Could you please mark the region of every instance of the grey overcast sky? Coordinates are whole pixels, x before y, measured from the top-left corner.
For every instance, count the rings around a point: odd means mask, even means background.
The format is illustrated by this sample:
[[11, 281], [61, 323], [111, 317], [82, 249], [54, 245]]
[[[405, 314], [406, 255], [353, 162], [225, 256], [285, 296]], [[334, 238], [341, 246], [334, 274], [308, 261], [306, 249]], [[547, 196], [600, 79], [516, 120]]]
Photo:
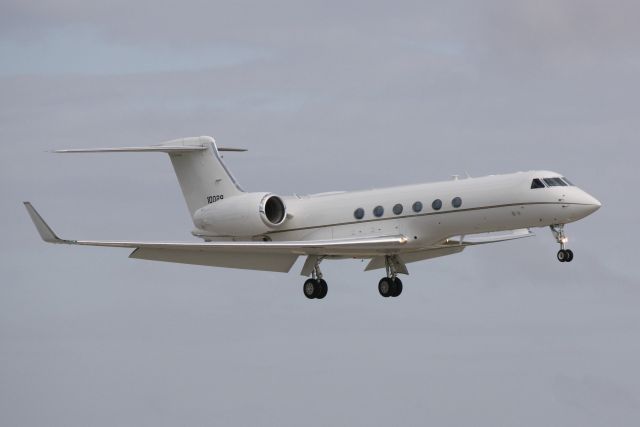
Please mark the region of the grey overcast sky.
[[[640, 278], [637, 267], [640, 104], [640, 2], [628, 0], [436, 1], [268, 1], [108, 1], [0, 1], [0, 228], [0, 426], [350, 425], [465, 426], [640, 426]], [[548, 230], [539, 229], [537, 238], [468, 250], [459, 255], [411, 265], [401, 299], [383, 300], [375, 288], [381, 272], [364, 272], [360, 261], [327, 262], [323, 267], [331, 290], [323, 302], [306, 301], [301, 292], [300, 262], [289, 275], [208, 268], [128, 260], [126, 250], [51, 246], [40, 242], [20, 202], [30, 199], [61, 236], [73, 238], [189, 240], [192, 225], [168, 159], [159, 154], [57, 156], [46, 152], [52, 148], [144, 145], [192, 135], [213, 135], [221, 145], [247, 147], [248, 153], [226, 155], [229, 165], [245, 188], [287, 194], [379, 187], [443, 179], [455, 174], [481, 175], [542, 168], [560, 171], [604, 203], [599, 213], [567, 228], [577, 259], [566, 266], [555, 261], [556, 244]]]

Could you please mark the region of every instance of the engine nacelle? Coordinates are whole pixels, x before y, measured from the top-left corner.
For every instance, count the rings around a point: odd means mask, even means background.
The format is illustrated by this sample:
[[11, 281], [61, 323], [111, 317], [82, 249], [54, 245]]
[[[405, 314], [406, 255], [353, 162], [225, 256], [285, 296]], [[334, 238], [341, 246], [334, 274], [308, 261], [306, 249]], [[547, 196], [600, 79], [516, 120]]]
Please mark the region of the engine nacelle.
[[273, 230], [284, 223], [287, 214], [285, 202], [279, 196], [269, 193], [247, 193], [214, 202], [197, 210], [194, 215], [194, 223], [199, 229], [220, 235], [229, 236], [256, 236]]

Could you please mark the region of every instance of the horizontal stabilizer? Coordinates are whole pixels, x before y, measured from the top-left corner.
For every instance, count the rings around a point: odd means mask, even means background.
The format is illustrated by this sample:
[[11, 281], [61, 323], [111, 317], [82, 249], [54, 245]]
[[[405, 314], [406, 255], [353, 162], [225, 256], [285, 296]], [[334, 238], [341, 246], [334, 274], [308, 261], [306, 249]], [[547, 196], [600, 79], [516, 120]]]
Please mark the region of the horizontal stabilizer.
[[53, 153], [106, 153], [129, 152], [153, 152], [174, 153], [187, 152], [202, 151], [208, 148], [204, 146], [148, 146], [146, 147], [130, 147], [108, 148], [77, 149], [72, 149], [54, 150]]
[[[175, 154], [182, 153], [202, 151], [207, 150], [208, 146], [148, 146], [144, 147], [130, 147], [108, 148], [76, 149], [71, 149], [55, 150], [52, 152], [65, 154], [72, 153], [107, 153], [130, 152], [152, 152], [175, 153]], [[239, 148], [231, 148], [219, 147], [216, 149], [220, 152], [244, 152], [248, 150]]]

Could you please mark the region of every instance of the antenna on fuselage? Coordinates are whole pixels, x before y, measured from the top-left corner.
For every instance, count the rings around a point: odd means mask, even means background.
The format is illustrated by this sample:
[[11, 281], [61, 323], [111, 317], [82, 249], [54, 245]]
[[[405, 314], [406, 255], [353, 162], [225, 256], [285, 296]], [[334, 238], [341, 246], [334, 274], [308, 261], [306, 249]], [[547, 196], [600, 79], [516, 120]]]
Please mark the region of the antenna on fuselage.
[[[460, 175], [456, 174], [455, 175], [451, 175], [451, 179], [455, 181], [460, 180]], [[465, 172], [465, 179], [469, 179], [473, 177], [466, 171]]]

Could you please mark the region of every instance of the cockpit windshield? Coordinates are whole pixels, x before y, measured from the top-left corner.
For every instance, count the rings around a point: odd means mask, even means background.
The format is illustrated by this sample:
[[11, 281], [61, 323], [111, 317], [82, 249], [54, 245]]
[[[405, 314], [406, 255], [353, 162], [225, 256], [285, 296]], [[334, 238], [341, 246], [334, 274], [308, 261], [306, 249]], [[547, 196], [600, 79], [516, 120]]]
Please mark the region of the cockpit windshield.
[[541, 180], [536, 178], [536, 179], [533, 180], [531, 185], [531, 189], [545, 188], [545, 186]]
[[567, 186], [567, 185], [562, 179], [558, 178], [545, 178], [543, 179], [547, 186], [551, 187], [560, 186]]
[[574, 184], [565, 177], [559, 178], [558, 176], [553, 178], [545, 178], [541, 179], [537, 178], [533, 179], [531, 185], [531, 189], [537, 189], [550, 187], [567, 186], [574, 186]]

